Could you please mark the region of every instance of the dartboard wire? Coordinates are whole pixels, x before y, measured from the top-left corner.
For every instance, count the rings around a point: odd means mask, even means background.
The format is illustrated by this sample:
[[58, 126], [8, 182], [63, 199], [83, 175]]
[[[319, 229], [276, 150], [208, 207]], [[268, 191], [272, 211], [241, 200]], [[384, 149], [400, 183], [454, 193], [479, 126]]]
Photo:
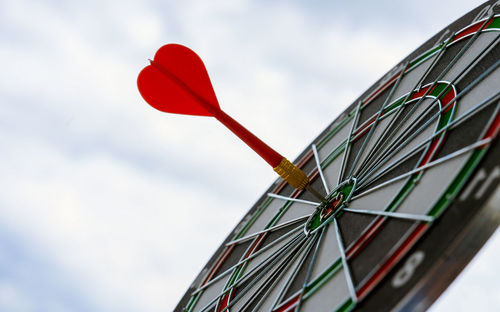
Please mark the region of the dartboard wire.
[[[500, 97], [500, 92], [497, 93], [484, 100], [467, 111], [458, 118], [454, 120], [444, 127], [432, 135], [408, 152], [407, 155], [411, 155], [420, 149], [434, 139], [439, 136], [446, 131], [451, 130], [459, 126], [487, 106], [497, 101]], [[362, 190], [369, 185], [389, 171], [400, 163], [406, 160], [406, 155], [400, 158], [395, 160], [387, 166], [376, 175], [375, 175], [370, 179], [366, 181], [361, 180], [360, 185], [357, 190]], [[353, 199], [357, 198], [355, 195]]]
[[283, 246], [264, 259], [255, 267], [248, 271], [246, 271], [241, 275], [242, 271], [244, 271], [248, 265], [248, 261], [245, 261], [240, 271], [234, 281], [233, 284], [229, 285], [232, 289], [243, 282], [250, 276], [255, 272], [263, 267], [268, 262], [275, 258], [280, 259], [287, 254], [290, 250], [299, 245], [303, 243], [306, 238], [302, 233], [296, 235], [293, 239]]
[[[248, 285], [246, 285], [244, 289], [239, 292], [235, 297], [231, 299], [227, 306], [222, 310], [220, 312], [226, 311], [236, 302], [244, 295], [262, 278], [270, 271], [274, 268], [275, 273], [280, 271], [282, 265], [286, 267], [286, 266], [298, 256], [306, 245], [307, 238], [305, 236], [299, 243], [291, 248], [289, 252], [284, 253], [284, 255], [273, 260], [273, 262], [264, 268], [258, 273], [256, 277], [251, 280]], [[235, 282], [231, 287], [231, 292], [244, 281], [243, 277], [235, 281]], [[284, 258], [280, 266], [276, 267], [276, 263], [277, 264]], [[272, 274], [268, 279], [269, 280], [276, 274]]]
[[[389, 132], [398, 118], [403, 112], [403, 108], [407, 106], [409, 100], [413, 95], [415, 93], [419, 92], [422, 86], [422, 83], [428, 75], [434, 68], [446, 50], [447, 50], [448, 44], [453, 38], [456, 33], [452, 33], [447, 40], [443, 41], [440, 48], [438, 53], [435, 57], [422, 76], [418, 79], [413, 88], [409, 89], [412, 90], [407, 94], [403, 100], [402, 104], [398, 107], [396, 112], [391, 116], [393, 116], [388, 125], [380, 136], [375, 143], [372, 149], [366, 158], [366, 162], [365, 166], [369, 167], [374, 157], [376, 157], [381, 150], [384, 146], [380, 147], [379, 144], [386, 144], [387, 140], [385, 139], [389, 137]], [[365, 170], [363, 170], [359, 173], [361, 173]], [[434, 55], [428, 56], [433, 57]]]
[[314, 206], [316, 206], [316, 207], [320, 205], [320, 203], [306, 200], [284, 196], [273, 193], [267, 193], [267, 196], [270, 197], [286, 201], [290, 201], [295, 202], [302, 203]]
[[[470, 69], [474, 63], [479, 62], [479, 60], [497, 44], [498, 44], [498, 40], [500, 36], [500, 35], [496, 35], [498, 36], [493, 40], [482, 50], [480, 54], [476, 56], [474, 60], [464, 69], [462, 71], [454, 80], [455, 81], [460, 81]], [[399, 142], [395, 141], [392, 145], [392, 146], [396, 146]], [[407, 131], [400, 136], [403, 136], [409, 131]], [[422, 115], [420, 119], [422, 119], [424, 115]], [[386, 151], [390, 150], [390, 148], [389, 147]], [[447, 90], [443, 90], [443, 92], [441, 93], [443, 93]], [[441, 97], [440, 96], [440, 95], [436, 97], [437, 98]], [[413, 123], [416, 124], [417, 122]], [[452, 84], [454, 83], [453, 81]]]
[[[315, 244], [314, 244], [318, 239], [319, 235], [314, 235], [307, 244], [306, 250], [297, 264], [294, 268], [292, 273], [289, 275], [288, 279], [273, 303], [271, 310], [276, 309], [279, 303], [288, 301], [288, 297], [285, 301], [284, 295], [285, 296], [289, 289], [293, 281], [297, 276], [304, 263]], [[302, 288], [290, 296], [294, 297], [301, 293]]]
[[[387, 262], [383, 267], [387, 268], [382, 271], [378, 272], [374, 275], [373, 280], [371, 279], [369, 285], [362, 286], [362, 288], [359, 292], [359, 296], [362, 297], [366, 295], [368, 288], [368, 290], [374, 287], [374, 283], [376, 283], [380, 280], [381, 276], [384, 276], [387, 272], [389, 267], [393, 267], [394, 261], [398, 261], [393, 259], [392, 258], [391, 262]], [[408, 250], [409, 246], [408, 244], [413, 244], [417, 238], [421, 236], [423, 232], [429, 226], [424, 223], [421, 223], [421, 226], [417, 228], [416, 233], [414, 238], [412, 238], [412, 242], [408, 243], [404, 247], [400, 247], [405, 250]], [[476, 146], [484, 151], [484, 146], [489, 142], [487, 141], [483, 141], [481, 145]], [[398, 250], [398, 254], [394, 256], [398, 259], [402, 256], [401, 255], [406, 251], [404, 251], [399, 252]], [[437, 213], [433, 213], [437, 206], [433, 208], [433, 210], [428, 214], [435, 216], [439, 215]], [[381, 217], [377, 218], [382, 221], [386, 221], [386, 218], [379, 218]], [[447, 201], [448, 196], [446, 193], [446, 199], [443, 199]], [[353, 249], [355, 246], [351, 246], [351, 252]], [[357, 244], [356, 242], [356, 246], [358, 246], [359, 244], [359, 239]], [[374, 226], [370, 226], [371, 229]], [[373, 232], [373, 229], [370, 231]], [[475, 155], [477, 154], [472, 154]]]
[[[307, 219], [310, 215], [311, 214], [309, 214], [281, 223], [266, 229], [259, 231], [226, 243], [225, 246], [230, 246], [244, 242], [256, 237], [256, 236], [276, 230], [280, 229], [294, 223]], [[293, 231], [296, 229], [292, 230]]]
[[[263, 272], [267, 273], [270, 269], [293, 249], [295, 248], [303, 242], [305, 238], [302, 232], [301, 232], [289, 242], [284, 246], [279, 249], [280, 252], [274, 252], [271, 256], [267, 258], [250, 271], [245, 273], [245, 275], [240, 277], [236, 277], [236, 279], [230, 286], [229, 283], [231, 282], [232, 278], [227, 281], [226, 285], [220, 294], [216, 296], [198, 312], [202, 312], [212, 307], [215, 303], [219, 304], [221, 299], [227, 295], [229, 295], [233, 292], [234, 288], [238, 286], [246, 278], [251, 274], [262, 267], [268, 262], [272, 262], [263, 268]], [[243, 263], [240, 268], [240, 269], [248, 263], [246, 261], [242, 261]], [[234, 274], [237, 268], [233, 271], [233, 275]]]
[[358, 301], [352, 277], [347, 261], [345, 251], [342, 240], [342, 238], [338, 224], [336, 218], [334, 218], [333, 221], [337, 238], [338, 245], [341, 256], [344, 272], [346, 278], [347, 284], [351, 298], [355, 303]]
[[419, 173], [427, 169], [443, 163], [454, 158], [462, 155], [470, 151], [491, 143], [492, 139], [491, 138], [487, 138], [478, 141], [474, 143], [438, 159], [428, 163], [418, 168], [412, 170], [389, 180], [382, 183], [357, 195], [353, 196], [351, 200], [354, 200], [364, 196], [374, 191], [398, 181], [414, 174]]
[[[468, 66], [461, 71], [449, 85], [453, 85], [461, 80], [474, 64], [479, 61], [488, 51], [498, 43], [500, 38], [500, 33], [496, 38], [489, 43], [469, 64]], [[409, 126], [401, 135], [399, 135], [388, 148], [383, 151], [386, 153], [391, 150], [394, 146], [398, 146], [400, 144], [399, 141], [411, 131], [413, 126]], [[449, 86], [448, 88], [442, 90], [442, 91], [439, 95], [435, 97], [434, 101], [429, 105], [426, 111], [430, 109], [435, 101], [448, 91]], [[421, 114], [418, 120], [417, 120], [412, 124], [415, 125], [424, 118], [425, 112]], [[367, 172], [365, 171], [360, 173], [360, 176], [362, 176]], [[381, 155], [378, 160], [380, 161], [380, 158], [384, 157], [384, 155]], [[446, 110], [448, 106], [441, 110]], [[387, 140], [385, 144], [390, 143]], [[407, 117], [408, 117], [412, 114], [408, 114]], [[431, 88], [427, 89], [431, 91]], [[404, 124], [401, 122], [401, 126]], [[414, 107], [416, 107], [417, 103]], [[371, 165], [373, 166], [373, 162]]]
[[[375, 166], [390, 159], [390, 156], [387, 156], [388, 154], [392, 156], [394, 150], [399, 151], [414, 139], [419, 134], [425, 130], [434, 120], [442, 115], [443, 111], [439, 98], [446, 93], [450, 91], [449, 87], [453, 85], [451, 83], [443, 82], [449, 84], [438, 96], [425, 95], [420, 97], [414, 108], [421, 103], [424, 99], [429, 98], [433, 99], [430, 103], [416, 120], [406, 127], [400, 135], [394, 138], [394, 141], [384, 150], [382, 154], [377, 157], [363, 173], [359, 173], [358, 177], [361, 179], [372, 173]], [[434, 108], [434, 104], [438, 104], [440, 107], [439, 111], [435, 114], [421, 126], [416, 131], [415, 129], [424, 118], [428, 118], [427, 114]], [[428, 91], [434, 89], [431, 85], [426, 92], [428, 95]], [[430, 148], [428, 145], [426, 149]], [[407, 136], [410, 134], [409, 139]], [[453, 91], [454, 87], [452, 87]]]
[[[288, 264], [284, 263], [282, 266], [281, 272], [276, 276], [270, 277], [270, 284], [264, 283], [266, 284], [261, 286], [261, 289], [265, 288], [266, 290], [264, 294], [259, 294], [259, 298], [253, 298], [246, 303], [242, 308], [240, 309], [246, 311], [249, 304], [256, 300], [254, 299], [259, 299], [252, 311], [259, 311], [260, 306], [264, 303], [264, 301], [274, 289], [276, 285], [287, 271], [287, 268], [291, 266], [287, 265], [289, 264], [294, 262], [297, 257], [301, 254], [301, 250], [293, 257]], [[304, 244], [304, 245], [307, 250], [302, 254], [302, 258], [298, 262], [294, 268], [294, 272], [291, 274], [295, 274], [302, 265], [304, 259], [310, 251], [310, 247], [313, 243], [313, 239], [311, 241]]]
[[[318, 234], [318, 238], [316, 244], [312, 257], [311, 261], [308, 266], [301, 293], [304, 294], [311, 278], [313, 269], [315, 264], [318, 252], [322, 242], [323, 238], [328, 227], [324, 227]], [[298, 312], [300, 308], [301, 304], [303, 300], [303, 296], [301, 295], [297, 304], [295, 308], [295, 312]]]
[[357, 105], [356, 109], [355, 116], [353, 119], [353, 122], [350, 129], [349, 134], [346, 140], [345, 139], [346, 144], [342, 158], [342, 162], [338, 177], [337, 184], [340, 184], [342, 181], [347, 161], [348, 154], [350, 150], [353, 132], [359, 119], [360, 111], [362, 103], [361, 99]]
[[317, 170], [319, 174], [324, 187], [327, 195], [331, 192], [330, 191], [327, 183], [324, 176], [323, 171], [321, 167], [321, 164], [316, 146], [317, 145], [313, 144], [312, 143], [311, 148], [313, 152]]
[[[447, 65], [434, 81], [431, 87], [427, 91], [420, 99], [417, 103], [412, 106], [409, 112], [403, 119], [395, 129], [391, 130], [390, 134], [394, 133], [400, 129], [410, 117], [418, 107], [421, 102], [433, 89], [440, 79], [442, 79], [449, 71], [458, 61], [461, 57], [469, 48], [475, 41], [482, 32], [484, 28], [490, 21], [494, 15], [490, 15], [484, 22], [481, 26], [467, 42], [462, 48]], [[472, 66], [479, 56], [478, 56], [450, 83], [452, 84], [456, 81], [458, 77], [465, 73], [466, 70]], [[395, 142], [388, 148], [384, 150], [384, 152], [391, 148], [391, 146], [394, 146], [396, 141], [392, 141]], [[386, 141], [387, 142], [383, 144], [382, 149], [390, 142]], [[427, 111], [426, 109], [421, 115], [421, 118]], [[358, 172], [359, 176], [365, 173], [363, 172]], [[444, 93], [449, 91], [446, 89], [441, 92]], [[484, 49], [480, 54], [484, 53], [487, 49]], [[399, 138], [406, 133], [402, 133], [398, 138]], [[429, 104], [428, 109], [433, 106]]]
[[359, 170], [361, 170], [366, 160], [366, 157], [362, 160], [358, 168], [356, 168], [358, 160], [363, 154], [367, 145], [375, 131], [379, 122], [384, 111], [391, 103], [392, 98], [394, 94], [400, 83], [405, 75], [405, 72], [409, 65], [409, 62], [406, 62], [402, 68], [398, 77], [396, 81], [393, 85], [382, 106], [379, 110], [374, 121], [371, 125], [370, 129], [368, 133], [364, 139], [363, 143], [355, 158], [352, 166], [348, 175], [348, 177], [354, 176], [358, 175]]
[[[231, 285], [234, 283], [235, 279], [239, 280], [238, 275], [243, 271], [246, 266], [246, 263], [243, 267], [243, 269], [241, 268], [237, 270], [233, 271], [233, 276], [228, 280], [224, 289], [232, 289], [227, 297], [227, 298], [222, 299], [222, 301], [227, 301], [227, 299], [231, 300], [232, 296], [232, 291], [235, 287]], [[262, 235], [257, 238], [256, 239], [254, 243], [250, 245], [244, 255], [245, 258], [249, 255], [254, 252], [255, 249], [259, 248], [259, 244], [263, 241], [264, 236], [261, 236], [267, 234], [262, 234]], [[278, 217], [282, 215], [284, 212], [283, 208], [288, 207], [289, 207], [291, 203], [288, 203], [283, 207], [273, 219], [274, 220]], [[307, 157], [308, 159], [312, 157], [312, 152], [310, 152]], [[300, 192], [295, 191], [293, 197], [297, 196]], [[218, 304], [222, 303], [219, 300], [217, 304]], [[304, 163], [302, 159], [300, 163]], [[272, 226], [270, 223], [268, 226]]]
[[[230, 286], [232, 288], [236, 287], [243, 282], [250, 276], [255, 272], [265, 266], [268, 262], [283, 258], [292, 249], [299, 245], [304, 241], [306, 237], [301, 233], [296, 235], [293, 239], [261, 261], [258, 265], [250, 270], [245, 272], [241, 275], [238, 275]], [[245, 270], [249, 262], [245, 260], [238, 274], [241, 274], [242, 270]]]
[[363, 142], [362, 146], [356, 155], [349, 171], [347, 175], [347, 178], [351, 177], [356, 167], [360, 157], [361, 157], [368, 142], [370, 140], [375, 128], [379, 121], [380, 117], [382, 113], [386, 107], [390, 102], [389, 100], [392, 96], [395, 90], [399, 84], [404, 74], [404, 72], [408, 65], [408, 63], [406, 63], [401, 70], [396, 82], [391, 89], [390, 93], [386, 99], [384, 103], [378, 112], [376, 118]]
[[[379, 217], [372, 222], [365, 230], [357, 240], [352, 245], [348, 247], [347, 252], [347, 257], [351, 258], [358, 253], [361, 248], [369, 241], [378, 230], [383, 222], [388, 218], [384, 217]], [[447, 157], [455, 157], [470, 151], [474, 153], [479, 150], [484, 150], [485, 146], [491, 143], [492, 139], [490, 136], [476, 143], [472, 146], [456, 152], [452, 155], [452, 154], [447, 155]], [[426, 214], [437, 218], [438, 214], [432, 212], [433, 210]], [[427, 164], [423, 169], [425, 169], [437, 164], [437, 162]], [[452, 200], [453, 196], [446, 195], [446, 201]], [[440, 159], [440, 162], [447, 160], [448, 159]], [[471, 157], [475, 157], [473, 153]], [[415, 172], [411, 172], [413, 175]], [[419, 171], [417, 168], [416, 172]]]
[[[293, 234], [296, 233], [298, 234], [290, 240], [290, 242], [296, 239], [302, 235], [302, 231], [298, 232], [303, 229], [303, 225], [301, 225], [296, 228], [292, 230], [270, 243], [266, 246], [258, 250], [247, 257], [241, 260], [215, 277], [199, 288], [191, 293], [194, 295], [204, 290], [223, 277], [232, 272], [238, 267], [245, 264], [262, 253], [268, 250], [280, 242], [286, 239]], [[263, 259], [263, 262], [268, 261], [269, 258], [275, 255], [276, 252], [268, 256], [268, 258]], [[281, 247], [283, 248], [288, 244], [288, 243]], [[277, 250], [280, 251], [281, 249]]]
[[366, 214], [382, 216], [390, 217], [400, 219], [412, 220], [417, 221], [431, 222], [434, 221], [434, 217], [426, 215], [422, 215], [406, 213], [390, 212], [373, 210], [357, 209], [347, 208], [343, 208], [344, 211], [361, 214]]
[[[380, 158], [367, 173], [359, 177], [360, 183], [358, 191], [367, 185], [367, 179], [383, 165], [393, 156], [409, 143], [435, 119], [441, 115], [441, 111], [432, 116], [418, 129], [414, 132], [404, 141], [399, 143], [399, 145], [391, 150], [389, 150], [383, 155]], [[450, 102], [443, 106], [442, 110], [446, 110], [459, 99], [465, 95], [476, 85], [480, 82], [492, 72], [500, 65], [500, 60], [491, 66], [453, 98]], [[465, 114], [452, 121], [434, 134], [433, 133], [432, 138], [436, 137], [436, 133], [442, 134], [442, 129], [448, 129], [450, 125], [455, 124], [464, 118]], [[491, 99], [490, 97], [489, 99], [474, 107], [475, 108], [481, 107]], [[443, 94], [439, 94], [435, 99], [439, 98]], [[407, 153], [407, 154], [413, 152], [415, 148]], [[470, 109], [467, 113], [473, 113]], [[416, 146], [420, 148], [422, 144]], [[373, 177], [370, 182], [374, 181]], [[405, 154], [401, 157], [407, 156]], [[428, 140], [422, 141], [427, 142]]]
[[[360, 177], [361, 180], [380, 168], [380, 163], [389, 159], [417, 135], [422, 131], [436, 118], [440, 116], [442, 111], [446, 111], [450, 106], [469, 91], [478, 83], [498, 67], [499, 63], [497, 62], [466, 87], [437, 113], [430, 117], [430, 119], [414, 132], [404, 142], [400, 142], [409, 132], [413, 131], [413, 127], [423, 120], [424, 114], [423, 114], [413, 123], [405, 129], [404, 133], [397, 137], [378, 159], [367, 172], [363, 173]], [[439, 95], [435, 96], [429, 107], [433, 106], [432, 104], [440, 98], [454, 82], [448, 83], [448, 87], [442, 90]], [[499, 39], [500, 35], [495, 40]], [[463, 73], [467, 69], [464, 69]]]

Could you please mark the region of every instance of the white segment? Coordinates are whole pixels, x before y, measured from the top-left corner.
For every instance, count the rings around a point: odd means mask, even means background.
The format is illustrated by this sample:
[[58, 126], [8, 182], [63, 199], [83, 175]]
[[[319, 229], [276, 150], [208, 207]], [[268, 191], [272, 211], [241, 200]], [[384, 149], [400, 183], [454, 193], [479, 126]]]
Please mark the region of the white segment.
[[424, 174], [414, 189], [410, 193], [397, 210], [397, 212], [403, 212], [417, 214], [427, 214], [441, 195], [448, 187], [452, 180], [465, 163], [473, 151], [454, 158], [453, 158], [438, 165], [425, 170]]
[[303, 216], [308, 214], [312, 214], [315, 210], [317, 208], [311, 205], [297, 202], [293, 202], [287, 209], [283, 214], [278, 221], [278, 223], [283, 223]]
[[221, 279], [216, 282], [203, 291], [197, 303], [196, 303], [194, 311], [199, 311], [205, 307], [208, 304], [223, 291], [223, 290], [228, 278], [231, 275], [227, 275], [227, 277]]
[[288, 238], [283, 240], [277, 243], [271, 247], [253, 258], [253, 259], [249, 260], [247, 267], [246, 266], [245, 272], [248, 272], [257, 266], [264, 261], [269, 257], [272, 255], [282, 247], [292, 240], [296, 236], [293, 234]]
[[[433, 120], [422, 132], [417, 135], [409, 142], [399, 151], [386, 162], [385, 165], [378, 169], [375, 174], [383, 169], [392, 162], [402, 157], [408, 153], [414, 148], [421, 143], [426, 140], [434, 134], [439, 120], [439, 117]], [[409, 118], [405, 123], [403, 127], [396, 132], [396, 134], [392, 135], [389, 140], [391, 145], [395, 140], [398, 136], [402, 134], [407, 127], [414, 124], [415, 121], [425, 109], [431, 105], [432, 99], [427, 98], [420, 103], [415, 111]], [[438, 103], [436, 101], [432, 106], [438, 107]], [[412, 103], [416, 105], [416, 102]]]
[[379, 211], [383, 211], [394, 197], [401, 189], [404, 185], [408, 179], [402, 179], [402, 180], [395, 182], [355, 199], [349, 204], [349, 208], [356, 209], [370, 210]]
[[[234, 304], [230, 309], [230, 311], [240, 311], [242, 306], [255, 295], [256, 292], [261, 288], [264, 283], [272, 274], [275, 269], [279, 267], [279, 265], [283, 262], [286, 257], [281, 260], [268, 272], [253, 286], [252, 285], [251, 289], [236, 302]], [[307, 248], [304, 248], [301, 253], [297, 256], [295, 260], [288, 264], [288, 268], [289, 269], [285, 270], [287, 274], [284, 276], [289, 276], [291, 269], [297, 265], [299, 261], [298, 261], [303, 254]], [[271, 301], [267, 299], [266, 306], [270, 306], [274, 301], [277, 294], [275, 294]], [[280, 281], [281, 286], [283, 286], [287, 279], [283, 279], [283, 275], [282, 274]], [[265, 311], [262, 307], [259, 311]], [[281, 290], [280, 286], [278, 289]]]
[[[463, 97], [458, 100], [457, 111], [455, 119], [460, 118], [464, 113], [483, 101], [484, 100], [498, 92], [500, 89], [500, 68], [498, 68], [486, 77], [474, 88], [470, 91]], [[495, 105], [494, 103], [489, 105]]]
[[417, 83], [426, 71], [432, 64], [432, 63], [439, 53], [439, 51], [425, 61], [421, 63], [415, 68], [405, 74], [401, 80], [398, 87], [396, 89], [392, 98], [397, 99], [411, 91], [416, 87], [418, 87]]
[[279, 210], [283, 207], [286, 202], [282, 200], [278, 199], [273, 199], [265, 209], [250, 227], [244, 235], [247, 236], [260, 231], [264, 230], [268, 224], [277, 214]]
[[[441, 80], [451, 81], [456, 78], [461, 71], [469, 66], [470, 64], [481, 52], [498, 34], [500, 32], [486, 32], [481, 34], [477, 37], [473, 43], [467, 50], [460, 58], [457, 62]], [[466, 40], [470, 40], [470, 37], [465, 39]]]
[[349, 291], [347, 287], [347, 283], [343, 269], [340, 269], [331, 279], [311, 296], [304, 301], [301, 307], [301, 311], [310, 312], [329, 312], [333, 311], [350, 298]]
[[325, 179], [331, 190], [332, 190], [336, 187], [338, 178], [342, 164], [342, 154], [340, 154], [337, 158], [330, 163], [323, 171], [324, 173]]
[[[364, 161], [366, 157], [373, 147], [375, 143], [388, 125], [391, 119], [392, 118], [386, 118], [384, 119], [380, 119], [375, 126], [375, 129], [371, 129], [359, 138], [361, 144], [365, 144], [364, 141], [368, 136], [371, 130], [373, 132], [371, 135], [370, 140], [367, 142], [361, 155], [357, 162], [353, 172], [356, 172], [357, 170]], [[352, 153], [350, 157], [356, 158], [359, 151], [355, 152], [357, 153]]]
[[[322, 161], [335, 149], [349, 136], [349, 133], [353, 122], [355, 118], [354, 117], [342, 127], [325, 145], [318, 149], [318, 152], [320, 161]], [[335, 181], [337, 180], [333, 180], [331, 181]]]
[[338, 246], [337, 237], [333, 224], [329, 224], [325, 230], [326, 232], [324, 233], [318, 250], [309, 281], [312, 281], [322, 273], [336, 261], [340, 258], [340, 254]]

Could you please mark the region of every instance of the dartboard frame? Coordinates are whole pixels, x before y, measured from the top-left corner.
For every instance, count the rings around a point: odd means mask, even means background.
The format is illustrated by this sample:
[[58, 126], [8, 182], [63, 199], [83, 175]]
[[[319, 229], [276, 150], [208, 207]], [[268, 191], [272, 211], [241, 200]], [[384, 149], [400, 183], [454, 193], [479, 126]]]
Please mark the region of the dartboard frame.
[[[491, 122], [483, 136], [488, 142], [478, 141], [476, 156], [469, 158], [470, 165], [463, 167], [464, 172], [457, 175], [441, 198], [441, 206], [436, 204], [432, 212], [432, 226], [428, 226], [426, 222], [419, 223], [411, 234], [404, 238], [404, 242], [397, 245], [398, 250], [392, 251], [388, 260], [357, 289], [350, 285], [351, 296], [354, 300], [344, 302], [342, 306], [332, 307], [332, 310], [342, 311], [355, 309], [361, 311], [424, 309], [432, 304], [468, 263], [500, 224], [500, 163], [497, 158], [500, 153], [498, 130], [500, 126], [499, 99], [495, 96], [492, 106], [496, 106]], [[490, 1], [473, 10], [434, 36], [398, 64], [364, 93], [339, 116], [312, 142], [313, 146], [321, 146], [323, 141], [352, 119], [361, 118], [357, 114], [364, 103], [368, 103], [395, 84], [405, 71], [440, 51], [440, 45], [450, 44], [473, 37], [478, 31], [483, 31], [493, 23], [497, 25], [488, 29], [500, 32], [500, 4]], [[283, 192], [304, 200], [311, 199], [303, 193], [293, 193], [292, 188], [279, 178], [256, 203], [230, 234], [212, 257], [178, 304], [176, 311], [181, 311], [194, 303], [192, 294], [215, 274], [231, 251], [226, 246], [229, 242], [239, 238], [238, 234], [269, 200], [268, 192], [277, 194]], [[421, 166], [428, 164], [439, 152], [441, 145], [446, 139], [446, 126], [454, 122], [450, 119], [444, 121], [441, 114], [433, 142], [419, 160]], [[322, 178], [320, 172], [312, 166], [316, 151], [308, 147], [294, 162], [311, 176], [311, 180], [318, 182]], [[294, 311], [301, 303], [301, 294], [297, 298], [291, 297], [289, 302], [282, 302], [280, 311]], [[447, 102], [442, 94], [435, 94], [442, 102], [440, 108], [448, 109], [452, 115], [454, 108], [453, 100]], [[418, 95], [426, 96], [438, 88], [424, 87], [413, 93], [415, 102], [419, 100]], [[360, 130], [370, 133], [370, 122], [366, 120], [367, 128]], [[341, 265], [347, 269], [345, 253]], [[444, 91], [456, 94], [460, 92], [454, 89]], [[371, 124], [375, 128], [378, 116]], [[336, 228], [338, 228], [337, 219], [333, 219]], [[346, 173], [341, 172], [339, 182]], [[350, 166], [342, 165], [347, 171]]]

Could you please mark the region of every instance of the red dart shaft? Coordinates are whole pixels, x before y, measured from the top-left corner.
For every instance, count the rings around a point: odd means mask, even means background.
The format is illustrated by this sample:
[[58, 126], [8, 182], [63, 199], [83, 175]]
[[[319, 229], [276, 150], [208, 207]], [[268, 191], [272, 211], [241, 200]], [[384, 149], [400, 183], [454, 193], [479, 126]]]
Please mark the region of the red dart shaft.
[[261, 140], [235, 120], [220, 109], [214, 115], [214, 117], [226, 126], [230, 130], [242, 140], [259, 155], [270, 165], [274, 168], [278, 166], [284, 157], [277, 152]]
[[[306, 174], [299, 168], [294, 165], [289, 161], [254, 135], [235, 120], [224, 112], [218, 107], [201, 96], [188, 85], [169, 70], [162, 65], [150, 59], [150, 63], [162, 73], [195, 98], [198, 103], [242, 140], [259, 155], [285, 180], [294, 187], [301, 190], [309, 186], [309, 180]], [[318, 196], [322, 200], [321, 195]]]

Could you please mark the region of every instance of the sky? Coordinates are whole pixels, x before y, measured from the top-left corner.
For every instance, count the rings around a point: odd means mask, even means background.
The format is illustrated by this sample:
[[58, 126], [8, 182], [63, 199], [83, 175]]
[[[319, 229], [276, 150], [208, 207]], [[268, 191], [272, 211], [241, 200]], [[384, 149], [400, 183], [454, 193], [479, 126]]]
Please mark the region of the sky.
[[[0, 311], [170, 311], [227, 234], [275, 179], [274, 171], [213, 118], [166, 115], [149, 107], [139, 95], [136, 85], [137, 75], [158, 48], [167, 43], [179, 43], [190, 47], [203, 58], [222, 108], [287, 158], [294, 159], [337, 115], [389, 69], [419, 45], [451, 22], [481, 3], [477, 1], [283, 1], [214, 0], [210, 1], [105, 1], [41, 1], [3, 0], [0, 4], [0, 169]], [[500, 306], [498, 259], [500, 255], [500, 237], [497, 233], [464, 272], [433, 307], [433, 311], [485, 310], [492, 306]]]

